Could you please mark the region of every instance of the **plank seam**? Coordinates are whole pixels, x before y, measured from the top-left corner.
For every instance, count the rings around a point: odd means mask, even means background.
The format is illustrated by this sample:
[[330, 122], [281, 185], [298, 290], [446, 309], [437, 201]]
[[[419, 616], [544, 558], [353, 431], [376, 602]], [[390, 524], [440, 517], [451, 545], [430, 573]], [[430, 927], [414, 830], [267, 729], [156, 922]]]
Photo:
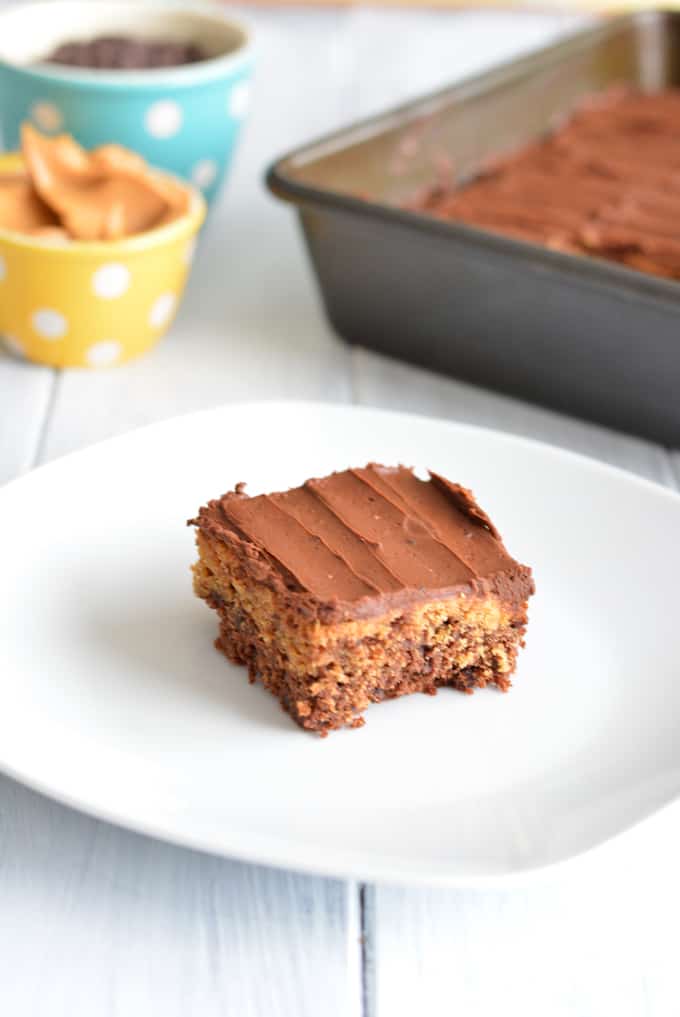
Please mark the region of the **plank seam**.
[[362, 883], [359, 888], [360, 930], [361, 954], [361, 1017], [373, 1017], [376, 1011], [375, 1002], [375, 982], [373, 968], [375, 923], [374, 918], [374, 891], [372, 886]]
[[51, 382], [45, 403], [42, 421], [37, 436], [34, 452], [29, 463], [29, 468], [34, 468], [42, 463], [47, 441], [49, 428], [55, 409], [62, 373], [59, 369], [54, 369], [52, 373]]

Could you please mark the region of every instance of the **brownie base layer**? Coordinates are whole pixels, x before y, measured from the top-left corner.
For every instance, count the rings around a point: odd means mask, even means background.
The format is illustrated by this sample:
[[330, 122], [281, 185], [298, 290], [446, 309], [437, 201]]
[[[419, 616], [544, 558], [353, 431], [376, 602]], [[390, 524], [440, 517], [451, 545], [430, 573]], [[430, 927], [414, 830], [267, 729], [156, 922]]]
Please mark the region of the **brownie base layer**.
[[417, 692], [434, 695], [439, 687], [449, 686], [467, 693], [490, 684], [507, 691], [527, 622], [526, 605], [506, 604], [496, 594], [479, 595], [464, 591], [454, 597], [391, 611], [379, 617], [325, 624], [290, 611], [282, 598], [269, 588], [251, 582], [239, 560], [226, 545], [199, 532], [197, 539], [200, 557], [194, 568], [194, 590], [219, 614], [220, 626], [216, 646], [233, 662], [247, 667], [251, 683], [260, 680], [299, 725], [324, 736], [333, 729], [363, 726], [362, 713], [370, 703]]

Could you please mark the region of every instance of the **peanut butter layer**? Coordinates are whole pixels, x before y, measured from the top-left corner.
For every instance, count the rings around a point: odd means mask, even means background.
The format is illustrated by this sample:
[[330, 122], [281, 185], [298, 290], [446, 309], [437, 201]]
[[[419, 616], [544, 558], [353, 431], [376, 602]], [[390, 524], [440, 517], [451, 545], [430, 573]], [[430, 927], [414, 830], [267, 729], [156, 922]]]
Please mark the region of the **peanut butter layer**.
[[619, 89], [584, 102], [565, 125], [549, 137], [495, 163], [469, 184], [455, 189], [434, 188], [411, 207], [446, 218], [565, 251], [589, 254], [630, 265], [651, 273], [680, 278], [680, 89], [649, 95]]
[[493, 592], [511, 602], [523, 603], [534, 589], [530, 569], [515, 562], [506, 550], [495, 528], [467, 490], [433, 473], [428, 481], [420, 480], [410, 469], [370, 464], [362, 469], [353, 469], [310, 481], [290, 491], [254, 497], [245, 496], [242, 486], [203, 507], [193, 523], [210, 536], [235, 549], [253, 578], [280, 593], [305, 616], [315, 615], [324, 621], [375, 616], [397, 607], [449, 597], [465, 589], [473, 593]]
[[148, 231], [179, 218], [189, 210], [190, 192], [178, 183], [151, 170], [140, 156], [116, 145], [106, 145], [88, 153], [66, 134], [48, 139], [26, 123], [22, 129], [22, 153], [25, 169], [24, 174], [0, 175], [0, 227], [33, 235], [54, 237], [59, 229], [66, 239], [84, 241], [111, 241]]

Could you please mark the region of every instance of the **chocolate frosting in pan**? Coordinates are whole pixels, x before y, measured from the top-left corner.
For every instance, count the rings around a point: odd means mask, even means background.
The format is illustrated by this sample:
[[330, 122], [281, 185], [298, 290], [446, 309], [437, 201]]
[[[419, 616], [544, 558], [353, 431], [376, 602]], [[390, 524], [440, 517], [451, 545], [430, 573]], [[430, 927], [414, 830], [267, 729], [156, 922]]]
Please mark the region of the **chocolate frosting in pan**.
[[376, 615], [395, 607], [449, 596], [466, 589], [481, 593], [492, 590], [513, 601], [524, 602], [533, 591], [530, 569], [515, 562], [506, 550], [496, 529], [467, 490], [431, 472], [429, 482], [417, 478], [411, 469], [370, 464], [364, 468], [334, 473], [285, 492], [248, 497], [241, 486], [202, 508], [192, 523], [214, 538], [225, 541], [237, 551], [251, 574], [275, 589], [287, 592], [302, 612], [325, 621]]
[[477, 179], [457, 188], [436, 186], [410, 204], [411, 208], [573, 253], [587, 253], [680, 279], [680, 89], [649, 95], [618, 89], [590, 99], [579, 107], [566, 124], [549, 136], [491, 164]]

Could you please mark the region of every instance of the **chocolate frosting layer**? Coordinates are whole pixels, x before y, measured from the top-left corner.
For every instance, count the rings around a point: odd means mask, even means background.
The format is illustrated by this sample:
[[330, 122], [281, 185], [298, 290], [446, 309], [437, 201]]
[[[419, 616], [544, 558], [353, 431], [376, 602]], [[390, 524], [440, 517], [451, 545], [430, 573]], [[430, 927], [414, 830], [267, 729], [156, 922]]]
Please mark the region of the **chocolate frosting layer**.
[[313, 480], [286, 492], [250, 497], [243, 492], [243, 485], [204, 506], [192, 523], [214, 538], [232, 545], [254, 577], [286, 595], [305, 615], [316, 615], [323, 621], [379, 615], [395, 607], [450, 596], [467, 589], [479, 593], [491, 591], [520, 604], [534, 591], [530, 569], [511, 559], [489, 517], [478, 507], [471, 492], [431, 472], [428, 482], [416, 477], [411, 469], [370, 464], [364, 468], [351, 469]]
[[411, 203], [411, 208], [572, 253], [585, 253], [612, 260], [659, 275], [680, 278], [680, 88], [650, 95], [618, 89], [590, 99], [577, 109], [567, 123], [550, 136], [490, 165], [477, 179], [461, 187], [434, 187]]

